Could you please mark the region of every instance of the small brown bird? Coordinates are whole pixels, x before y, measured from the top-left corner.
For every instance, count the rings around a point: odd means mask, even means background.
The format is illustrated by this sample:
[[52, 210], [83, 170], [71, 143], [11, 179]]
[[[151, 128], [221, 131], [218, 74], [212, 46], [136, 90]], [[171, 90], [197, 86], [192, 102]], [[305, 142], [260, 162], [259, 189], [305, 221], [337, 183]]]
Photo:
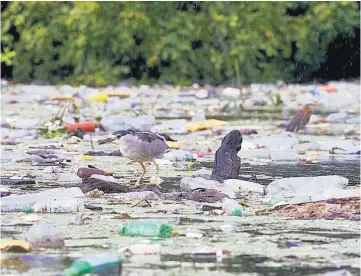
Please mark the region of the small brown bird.
[[314, 104], [308, 104], [304, 106], [303, 109], [298, 112], [291, 120], [286, 130], [287, 131], [296, 133], [299, 130], [305, 127], [306, 125], [309, 121], [312, 113], [312, 109], [314, 106]]

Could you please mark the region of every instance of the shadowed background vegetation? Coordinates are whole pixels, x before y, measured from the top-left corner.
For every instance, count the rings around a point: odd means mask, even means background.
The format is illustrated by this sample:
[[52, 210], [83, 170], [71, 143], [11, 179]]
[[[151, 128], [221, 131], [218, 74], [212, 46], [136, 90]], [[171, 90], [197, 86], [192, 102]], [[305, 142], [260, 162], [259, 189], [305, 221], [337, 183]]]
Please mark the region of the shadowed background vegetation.
[[100, 86], [115, 84], [124, 79], [134, 78], [140, 82], [150, 82], [181, 84], [189, 84], [196, 81], [218, 84], [226, 82], [234, 84], [256, 82], [270, 82], [279, 79], [291, 82], [301, 82], [316, 79], [332, 79], [352, 77], [358, 77], [360, 73], [359, 36], [360, 29], [359, 2], [2, 2], [2, 60], [2, 76], [17, 82], [27, 82], [37, 80], [49, 81], [54, 84], [68, 83], [76, 85], [81, 84]]

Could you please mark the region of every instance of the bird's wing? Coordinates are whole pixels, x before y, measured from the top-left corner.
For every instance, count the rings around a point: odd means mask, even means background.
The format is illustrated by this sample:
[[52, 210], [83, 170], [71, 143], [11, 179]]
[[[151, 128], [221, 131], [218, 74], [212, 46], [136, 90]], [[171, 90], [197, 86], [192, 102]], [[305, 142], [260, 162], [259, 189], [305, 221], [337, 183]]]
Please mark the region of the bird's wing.
[[298, 112], [291, 120], [286, 130], [289, 131], [295, 131], [295, 130], [297, 131], [300, 127], [300, 123], [302, 119], [302, 112]]
[[303, 127], [310, 121], [311, 113], [309, 112], [304, 112], [302, 118], [302, 127]]
[[139, 146], [138, 150], [143, 156], [151, 158], [160, 157], [164, 154], [167, 149], [169, 149], [168, 145], [165, 142], [163, 137], [159, 135], [149, 132], [137, 132], [134, 134], [138, 139]]
[[151, 142], [156, 140], [160, 140], [164, 142], [164, 137], [161, 136], [157, 134], [150, 132], [135, 132], [134, 135], [135, 135], [141, 140], [145, 142]]

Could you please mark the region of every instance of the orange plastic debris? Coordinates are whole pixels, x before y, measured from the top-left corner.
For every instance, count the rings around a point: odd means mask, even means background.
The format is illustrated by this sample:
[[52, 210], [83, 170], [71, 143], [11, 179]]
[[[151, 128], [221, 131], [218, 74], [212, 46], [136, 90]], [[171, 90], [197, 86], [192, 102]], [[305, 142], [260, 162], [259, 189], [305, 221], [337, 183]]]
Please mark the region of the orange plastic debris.
[[8, 252], [26, 252], [31, 251], [32, 247], [31, 244], [25, 241], [21, 240], [9, 240], [2, 242], [0, 245], [1, 251]]
[[96, 123], [90, 122], [78, 122], [80, 123], [67, 124], [65, 127], [67, 128], [67, 132], [75, 131], [80, 128], [82, 131], [87, 132], [94, 132], [97, 125]]

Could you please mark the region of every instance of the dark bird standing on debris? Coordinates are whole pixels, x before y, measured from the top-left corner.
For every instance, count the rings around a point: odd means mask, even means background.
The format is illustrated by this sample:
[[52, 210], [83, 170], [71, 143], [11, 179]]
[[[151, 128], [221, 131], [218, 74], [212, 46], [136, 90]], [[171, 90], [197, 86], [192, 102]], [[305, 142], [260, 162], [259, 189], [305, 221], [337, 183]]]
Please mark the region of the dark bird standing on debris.
[[[139, 178], [134, 187], [140, 186], [141, 181], [146, 172], [146, 168], [144, 165], [145, 162], [153, 162], [156, 166], [158, 176], [159, 172], [159, 165], [155, 162], [155, 158], [162, 158], [165, 152], [169, 150], [168, 146], [165, 142], [163, 137], [159, 135], [149, 132], [141, 132], [129, 130], [125, 131], [121, 130], [113, 133], [111, 137], [100, 142], [97, 144], [114, 143], [118, 145], [122, 155], [127, 158], [140, 163], [142, 167], [143, 171]], [[155, 183], [153, 184], [159, 186], [159, 185]]]
[[222, 141], [221, 146], [216, 152], [214, 166], [212, 173], [212, 178], [216, 180], [221, 182], [227, 179], [237, 179], [240, 171], [241, 161], [237, 154], [240, 150], [243, 139], [239, 130], [233, 130], [225, 136]]
[[304, 106], [303, 109], [298, 112], [291, 120], [286, 130], [287, 131], [296, 133], [299, 130], [305, 127], [306, 125], [309, 121], [312, 113], [312, 109], [314, 105], [315, 104], [308, 104]]

